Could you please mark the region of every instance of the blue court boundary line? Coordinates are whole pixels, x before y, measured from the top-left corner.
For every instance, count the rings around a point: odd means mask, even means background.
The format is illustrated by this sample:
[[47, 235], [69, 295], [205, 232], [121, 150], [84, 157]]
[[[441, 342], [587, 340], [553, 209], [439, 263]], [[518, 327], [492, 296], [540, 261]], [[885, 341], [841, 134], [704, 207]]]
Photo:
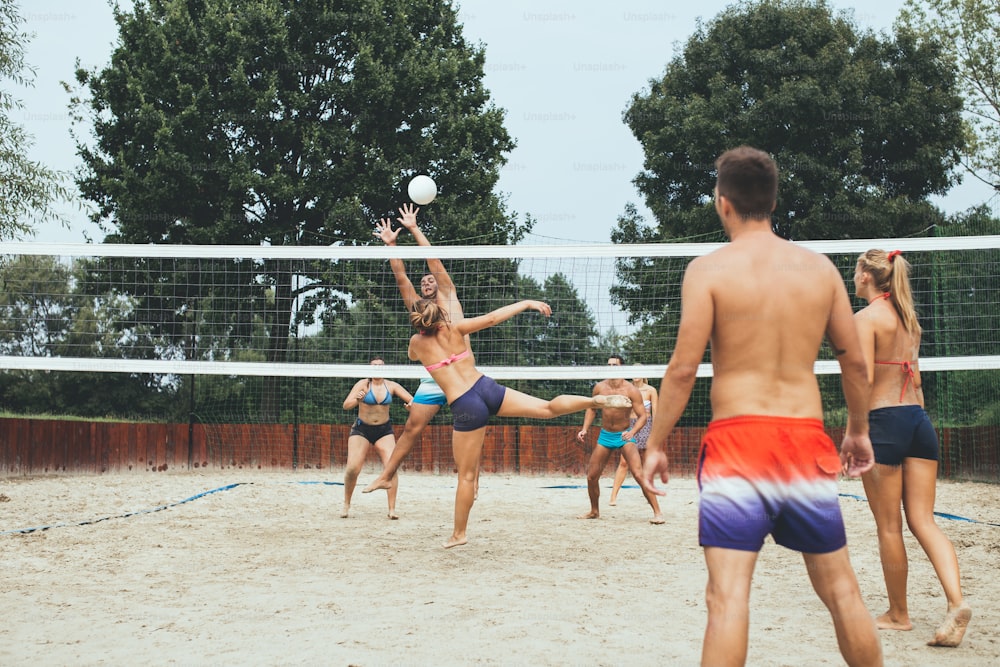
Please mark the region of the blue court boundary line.
[[[255, 483], [242, 483], [238, 482], [199, 493], [179, 501], [162, 505], [155, 507], [116, 515], [112, 515], [71, 523], [64, 523], [1, 531], [0, 535], [21, 534], [28, 534], [36, 532], [43, 532], [54, 528], [86, 526], [114, 519], [122, 519], [140, 515], [152, 513], [178, 506], [194, 501], [212, 494], [230, 490], [236, 487]], [[343, 482], [315, 481], [297, 481], [289, 483], [303, 484], [334, 485], [342, 486]]]
[[[1000, 527], [1000, 523], [996, 523], [986, 522], [966, 517], [942, 512], [936, 511], [932, 513], [936, 516], [947, 519], [972, 523], [991, 526]], [[868, 502], [866, 498], [858, 495], [853, 494], [839, 493], [840, 497], [850, 498], [864, 502]]]

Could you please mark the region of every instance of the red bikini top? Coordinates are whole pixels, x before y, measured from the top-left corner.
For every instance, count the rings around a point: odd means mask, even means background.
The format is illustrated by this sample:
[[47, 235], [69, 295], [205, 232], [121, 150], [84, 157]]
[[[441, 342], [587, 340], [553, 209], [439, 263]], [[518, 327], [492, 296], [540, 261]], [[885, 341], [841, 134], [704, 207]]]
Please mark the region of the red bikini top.
[[[910, 382], [915, 382], [915, 372], [913, 366], [915, 362], [907, 361], [875, 361], [876, 364], [889, 365], [897, 365], [901, 366], [901, 371], [907, 375], [901, 393], [899, 401], [902, 402], [905, 396], [905, 391]], [[887, 300], [891, 298], [891, 292], [886, 292], [875, 298], [878, 299], [885, 299]]]

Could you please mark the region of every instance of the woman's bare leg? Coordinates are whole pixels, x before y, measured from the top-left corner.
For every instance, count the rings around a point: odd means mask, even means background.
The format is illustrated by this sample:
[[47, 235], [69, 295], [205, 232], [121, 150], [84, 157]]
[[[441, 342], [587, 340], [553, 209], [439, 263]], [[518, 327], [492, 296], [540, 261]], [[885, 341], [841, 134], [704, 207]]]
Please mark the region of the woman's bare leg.
[[[375, 447], [384, 467], [388, 462], [394, 449], [395, 443], [394, 435], [387, 435], [375, 443]], [[390, 481], [390, 487], [387, 491], [388, 509], [388, 518], [395, 520], [398, 519], [395, 509], [398, 486], [398, 475], [393, 475]]]
[[940, 581], [947, 599], [947, 610], [945, 620], [938, 629], [930, 645], [957, 646], [961, 642], [972, 613], [970, 608], [964, 601], [961, 587], [959, 566], [954, 546], [935, 521], [933, 512], [935, 503], [938, 462], [933, 460], [906, 458], [903, 467], [903, 506], [908, 527], [918, 541], [931, 562]]
[[902, 519], [901, 508], [903, 479], [901, 466], [876, 465], [862, 476], [864, 488], [875, 520], [881, 561], [890, 609], [886, 613], [876, 618], [876, 624], [879, 629], [910, 630], [912, 625], [908, 612], [907, 595], [908, 561], [902, 534]]
[[364, 489], [362, 493], [369, 493], [378, 489], [389, 489], [392, 483], [391, 481], [396, 474], [399, 466], [415, 445], [420, 441], [423, 431], [440, 409], [438, 405], [412, 403], [410, 409], [409, 415], [405, 423], [403, 432], [396, 443], [390, 458], [385, 464], [382, 473]]
[[456, 490], [453, 534], [443, 546], [449, 548], [466, 544], [468, 519], [475, 500], [477, 479], [485, 431], [485, 427], [472, 431], [453, 431], [453, 454], [458, 471], [458, 482]]
[[602, 395], [588, 397], [569, 395], [560, 395], [548, 401], [506, 387], [503, 401], [497, 414], [506, 417], [521, 417], [541, 419], [550, 419], [564, 415], [583, 411], [589, 408], [599, 409], [605, 407], [609, 401], [618, 397]]
[[658, 502], [656, 495], [651, 493], [641, 484], [640, 479], [642, 475], [642, 460], [637, 447], [633, 444], [626, 444], [622, 449], [622, 455], [625, 459], [630, 470], [636, 482], [642, 489], [643, 493], [653, 512], [653, 517], [649, 522], [657, 525], [665, 523]]
[[367, 439], [359, 435], [353, 435], [348, 438], [348, 453], [344, 477], [344, 503], [341, 518], [348, 518], [351, 501], [358, 477], [367, 455], [370, 445]]

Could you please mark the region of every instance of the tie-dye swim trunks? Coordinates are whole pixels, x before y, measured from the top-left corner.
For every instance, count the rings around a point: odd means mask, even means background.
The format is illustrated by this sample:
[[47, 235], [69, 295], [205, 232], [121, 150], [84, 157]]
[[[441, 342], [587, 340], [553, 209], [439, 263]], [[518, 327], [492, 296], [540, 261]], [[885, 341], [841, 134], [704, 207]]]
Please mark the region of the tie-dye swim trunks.
[[700, 489], [699, 536], [700, 545], [759, 552], [767, 535], [771, 533], [776, 543], [803, 553], [829, 553], [846, 545], [846, 536], [839, 504], [837, 481], [841, 466], [837, 450], [818, 419], [765, 416], [740, 416], [711, 422], [703, 439], [699, 459], [698, 480]]

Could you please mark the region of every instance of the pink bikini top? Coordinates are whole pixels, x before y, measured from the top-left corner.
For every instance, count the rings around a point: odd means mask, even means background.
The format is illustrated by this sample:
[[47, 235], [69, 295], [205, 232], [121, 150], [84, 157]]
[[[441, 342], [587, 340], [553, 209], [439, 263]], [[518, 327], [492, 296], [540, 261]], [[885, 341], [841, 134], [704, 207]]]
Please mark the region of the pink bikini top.
[[467, 348], [459, 354], [453, 354], [441, 361], [425, 367], [428, 372], [431, 372], [452, 364], [469, 356], [471, 352], [469, 348]]
[[[904, 400], [906, 388], [911, 382], [915, 382], [915, 372], [913, 368], [913, 362], [909, 361], [875, 361], [876, 364], [889, 365], [899, 365], [903, 373], [907, 374], [907, 378], [904, 382], [899, 401], [901, 402]], [[876, 298], [889, 300], [891, 293], [887, 292]]]

